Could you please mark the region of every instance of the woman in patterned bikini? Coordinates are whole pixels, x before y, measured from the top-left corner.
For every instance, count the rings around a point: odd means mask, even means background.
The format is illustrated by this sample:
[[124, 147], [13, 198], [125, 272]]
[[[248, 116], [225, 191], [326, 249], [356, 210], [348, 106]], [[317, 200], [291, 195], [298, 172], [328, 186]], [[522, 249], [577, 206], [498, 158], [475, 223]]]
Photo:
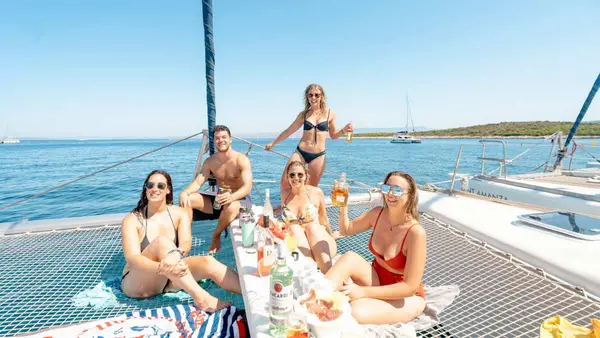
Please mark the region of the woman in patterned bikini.
[[327, 272], [330, 268], [337, 249], [326, 212], [325, 207], [324, 192], [319, 188], [305, 184], [309, 178], [303, 163], [299, 161], [292, 161], [286, 168], [285, 172], [289, 184], [281, 186], [281, 194], [282, 200], [281, 217], [291, 229], [296, 239], [299, 251], [307, 257], [314, 259], [323, 273]]

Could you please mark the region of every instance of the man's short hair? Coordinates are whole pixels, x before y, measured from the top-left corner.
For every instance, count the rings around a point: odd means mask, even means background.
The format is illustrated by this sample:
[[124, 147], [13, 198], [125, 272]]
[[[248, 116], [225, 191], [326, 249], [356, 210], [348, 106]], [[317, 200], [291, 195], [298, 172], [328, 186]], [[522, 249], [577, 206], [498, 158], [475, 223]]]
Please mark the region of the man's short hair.
[[229, 137], [231, 137], [231, 133], [228, 127], [227, 127], [223, 125], [216, 125], [213, 130], [213, 137], [216, 132], [225, 131], [228, 133]]

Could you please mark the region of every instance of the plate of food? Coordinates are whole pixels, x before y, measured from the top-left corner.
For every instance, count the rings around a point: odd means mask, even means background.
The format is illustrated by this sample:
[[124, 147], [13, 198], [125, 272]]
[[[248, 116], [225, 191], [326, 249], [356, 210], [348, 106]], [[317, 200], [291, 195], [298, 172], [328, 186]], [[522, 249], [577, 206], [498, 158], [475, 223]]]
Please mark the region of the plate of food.
[[309, 324], [315, 324], [321, 326], [327, 326], [336, 325], [346, 316], [351, 314], [351, 307], [349, 303], [349, 298], [338, 291], [326, 291], [311, 289], [309, 292], [299, 297], [297, 301], [297, 306], [299, 310], [306, 313]]

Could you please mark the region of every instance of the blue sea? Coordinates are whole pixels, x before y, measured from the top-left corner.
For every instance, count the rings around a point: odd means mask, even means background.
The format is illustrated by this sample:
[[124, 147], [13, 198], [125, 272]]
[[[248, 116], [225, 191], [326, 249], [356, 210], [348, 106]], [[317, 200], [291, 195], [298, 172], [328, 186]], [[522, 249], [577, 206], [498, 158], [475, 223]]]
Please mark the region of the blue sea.
[[[192, 139], [164, 149], [10, 208], [0, 211], [0, 222], [8, 222], [97, 215], [129, 212], [138, 201], [145, 176], [152, 170], [160, 168], [168, 171], [173, 179], [176, 200], [179, 193], [192, 179], [200, 143], [200, 139]], [[80, 140], [24, 141], [16, 145], [0, 145], [0, 207], [7, 205], [175, 141], [166, 139], [149, 140]], [[355, 139], [350, 145], [341, 140], [327, 140], [327, 170], [336, 174], [325, 174], [321, 182], [329, 185], [339, 172], [346, 172], [348, 177], [373, 186], [377, 185], [390, 170], [403, 170], [413, 175], [419, 184], [444, 181], [454, 169], [460, 145], [463, 149], [458, 172], [471, 174], [481, 172], [481, 144], [476, 139], [424, 139], [422, 144], [391, 144], [388, 139]], [[507, 157], [511, 158], [537, 144], [535, 148], [509, 166], [509, 174], [529, 172], [547, 160], [551, 145], [550, 140], [532, 139], [507, 139]], [[250, 154], [254, 178], [261, 180], [279, 180], [286, 158], [254, 147]], [[586, 151], [600, 159], [600, 147], [591, 147], [592, 139], [578, 140], [584, 147], [585, 151], [578, 149], [572, 161], [572, 168], [582, 168], [591, 158]], [[276, 146], [274, 150], [291, 155], [299, 140], [289, 139]], [[491, 144], [486, 147], [486, 157], [502, 157], [501, 145]], [[278, 202], [277, 186], [270, 184], [258, 184], [259, 189], [271, 188], [274, 203]], [[233, 148], [246, 153], [248, 146], [241, 141], [234, 140]], [[486, 162], [486, 173], [498, 166], [493, 162]], [[252, 142], [264, 145], [272, 139], [251, 139]], [[568, 157], [564, 163], [569, 164]]]

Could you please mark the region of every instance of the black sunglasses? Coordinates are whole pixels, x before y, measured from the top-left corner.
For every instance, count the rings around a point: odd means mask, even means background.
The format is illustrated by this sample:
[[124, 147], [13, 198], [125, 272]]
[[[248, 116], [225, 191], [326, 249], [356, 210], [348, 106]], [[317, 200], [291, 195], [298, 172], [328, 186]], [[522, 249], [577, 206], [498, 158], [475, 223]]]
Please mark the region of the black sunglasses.
[[313, 97], [318, 98], [322, 95], [320, 94], [316, 93], [318, 94], [308, 94], [308, 96], [309, 98], [315, 96]]
[[[156, 185], [159, 190], [165, 190], [167, 186], [167, 184], [162, 182], [158, 182]], [[153, 189], [155, 184], [154, 182], [149, 182], [151, 181], [147, 182], [146, 181], [145, 188], [149, 190], [149, 189]]]
[[299, 179], [302, 179], [304, 177], [304, 173], [289, 173], [289, 177], [291, 178], [295, 178], [296, 176], [297, 175]]

